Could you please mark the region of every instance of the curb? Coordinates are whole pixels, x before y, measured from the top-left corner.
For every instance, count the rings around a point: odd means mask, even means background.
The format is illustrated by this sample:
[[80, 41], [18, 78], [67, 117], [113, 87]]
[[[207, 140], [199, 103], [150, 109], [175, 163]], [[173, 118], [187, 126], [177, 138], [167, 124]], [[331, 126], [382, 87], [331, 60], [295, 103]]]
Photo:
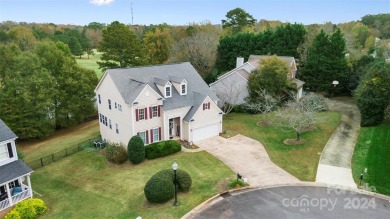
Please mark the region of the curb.
[[275, 188], [282, 187], [303, 186], [308, 187], [314, 187], [331, 188], [344, 190], [361, 194], [368, 195], [378, 198], [386, 200], [390, 202], [390, 196], [385, 195], [360, 189], [337, 185], [332, 185], [324, 183], [312, 182], [298, 182], [300, 183], [279, 184], [259, 186], [251, 186], [235, 189], [228, 190], [224, 192], [218, 194], [210, 198], [203, 202], [181, 217], [181, 219], [189, 219], [193, 218], [199, 214], [203, 210], [224, 199], [222, 196], [226, 194], [235, 195], [251, 191], [255, 191], [255, 190]]

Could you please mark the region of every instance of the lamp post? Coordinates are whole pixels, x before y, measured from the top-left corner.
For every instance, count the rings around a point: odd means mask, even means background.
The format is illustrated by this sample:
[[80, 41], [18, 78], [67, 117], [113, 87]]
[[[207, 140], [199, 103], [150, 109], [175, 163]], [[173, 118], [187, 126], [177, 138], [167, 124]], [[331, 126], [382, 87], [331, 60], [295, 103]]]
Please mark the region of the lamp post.
[[333, 96], [335, 96], [335, 88], [339, 83], [339, 81], [335, 80], [332, 82], [333, 86]]
[[178, 165], [175, 161], [172, 166], [172, 168], [174, 171], [174, 195], [175, 197], [174, 206], [178, 206], [177, 193], [177, 173]]

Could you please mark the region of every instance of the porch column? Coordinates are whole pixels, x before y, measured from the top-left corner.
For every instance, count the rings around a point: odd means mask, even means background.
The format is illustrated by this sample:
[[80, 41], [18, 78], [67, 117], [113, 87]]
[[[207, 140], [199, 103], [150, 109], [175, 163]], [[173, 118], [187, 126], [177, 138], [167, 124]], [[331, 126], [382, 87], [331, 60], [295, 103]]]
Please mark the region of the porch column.
[[30, 178], [30, 174], [27, 175], [27, 179], [29, 190], [29, 194], [31, 199], [33, 197], [32, 188]]
[[180, 140], [183, 140], [183, 121], [181, 116], [179, 117], [180, 123], [180, 134], [179, 132], [180, 136]]
[[6, 186], [9, 203], [9, 206], [12, 206], [13, 204], [12, 198], [9, 186], [9, 183], [6, 183]]

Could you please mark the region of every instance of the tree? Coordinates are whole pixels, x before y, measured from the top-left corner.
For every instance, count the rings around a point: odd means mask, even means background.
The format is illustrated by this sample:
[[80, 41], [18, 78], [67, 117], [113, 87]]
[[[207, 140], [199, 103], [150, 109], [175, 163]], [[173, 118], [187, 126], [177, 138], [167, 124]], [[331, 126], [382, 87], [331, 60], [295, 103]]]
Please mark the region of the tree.
[[47, 70], [42, 67], [38, 57], [30, 52], [24, 52], [16, 57], [12, 67], [12, 77], [7, 78], [0, 86], [0, 118], [5, 121], [20, 139], [43, 138], [54, 132], [55, 128], [55, 123], [53, 99], [56, 92], [54, 79]]
[[233, 33], [237, 33], [241, 31], [244, 27], [248, 26], [252, 26], [256, 23], [256, 19], [252, 18], [254, 17], [248, 13], [244, 10], [240, 8], [236, 8], [234, 9], [229, 11], [226, 15], [227, 20], [222, 20], [222, 24], [223, 28], [231, 28], [233, 32]]
[[224, 112], [226, 114], [230, 113], [234, 107], [235, 106], [237, 105], [242, 96], [246, 94], [246, 87], [241, 84], [237, 83], [237, 81], [232, 77], [225, 77], [227, 78], [221, 80], [221, 82], [218, 87], [217, 87], [215, 92], [220, 101], [217, 102], [219, 106]]
[[275, 110], [275, 109], [281, 101], [280, 98], [276, 98], [271, 95], [264, 89], [259, 89], [261, 90], [256, 92], [258, 92], [257, 96], [257, 100], [250, 102], [249, 101], [244, 104], [245, 109], [255, 113], [259, 112], [263, 114], [263, 119], [262, 123], [266, 126], [271, 124], [270, 118], [268, 117], [269, 113], [270, 113]]
[[81, 56], [83, 54], [83, 50], [80, 43], [76, 37], [71, 37], [68, 44], [70, 50], [74, 56]]
[[31, 30], [25, 27], [21, 26], [17, 26], [9, 30], [7, 34], [13, 42], [17, 44], [22, 51], [28, 51], [26, 50], [32, 51], [34, 48], [37, 42], [37, 41], [36, 37], [33, 34]]
[[361, 126], [371, 126], [379, 124], [383, 121], [384, 117], [384, 113], [386, 108], [390, 102], [390, 64], [378, 61], [371, 64], [365, 76], [363, 77], [354, 93], [354, 96], [361, 113]]
[[301, 69], [302, 74], [302, 78], [306, 83], [305, 85], [310, 89], [314, 91], [327, 91], [329, 94], [333, 89], [332, 81], [336, 80], [340, 82], [340, 85], [336, 87], [338, 92], [346, 91], [348, 87], [347, 77], [348, 67], [345, 57], [345, 51], [346, 45], [341, 32], [338, 28], [331, 36], [322, 30], [315, 38], [308, 51], [308, 54], [306, 60]]
[[126, 67], [143, 65], [145, 62], [144, 51], [142, 45], [136, 35], [125, 25], [117, 21], [113, 21], [106, 29], [103, 29], [103, 38], [99, 45], [98, 51], [103, 53], [101, 57], [102, 62], [98, 62], [99, 65], [103, 70], [111, 68], [121, 68]]
[[149, 64], [159, 64], [163, 63], [169, 58], [171, 46], [172, 46], [172, 38], [169, 33], [168, 29], [164, 29], [156, 28], [155, 31], [150, 31], [145, 34], [143, 39], [146, 51], [147, 56], [147, 60]]
[[128, 148], [127, 148], [129, 160], [134, 164], [137, 164], [142, 162], [145, 158], [145, 148], [144, 144], [142, 140], [139, 136], [134, 136], [129, 140], [128, 144]]
[[275, 56], [271, 56], [270, 58], [267, 58], [260, 61], [259, 68], [254, 70], [251, 74], [248, 80], [248, 87], [250, 102], [256, 101], [260, 96], [259, 96], [261, 89], [266, 90], [270, 95], [275, 96], [281, 96], [287, 91], [289, 86], [289, 82], [287, 78], [288, 68], [286, 63], [280, 59]]

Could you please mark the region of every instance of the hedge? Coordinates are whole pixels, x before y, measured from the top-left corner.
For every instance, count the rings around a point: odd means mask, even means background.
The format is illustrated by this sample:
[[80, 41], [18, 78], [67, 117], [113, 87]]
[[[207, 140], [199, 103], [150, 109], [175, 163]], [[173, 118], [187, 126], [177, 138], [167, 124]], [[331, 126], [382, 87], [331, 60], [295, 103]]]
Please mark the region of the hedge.
[[134, 164], [137, 164], [142, 162], [145, 158], [145, 148], [144, 144], [142, 140], [139, 136], [134, 136], [129, 140], [128, 145], [128, 150], [127, 148], [128, 156], [129, 160]]
[[110, 144], [105, 148], [105, 155], [107, 159], [108, 160], [115, 163], [120, 164], [124, 163], [127, 159], [127, 153], [126, 149], [122, 146], [118, 146]]
[[[167, 201], [174, 197], [174, 171], [170, 169], [166, 169], [160, 171], [151, 177], [145, 186], [144, 191], [146, 198], [149, 202], [156, 203], [162, 203]], [[188, 192], [190, 189], [192, 184], [192, 180], [189, 174], [185, 170], [178, 169], [177, 172], [178, 190], [182, 192]]]
[[47, 208], [44, 202], [40, 199], [27, 199], [23, 201], [16, 204], [15, 208], [11, 211], [5, 216], [5, 219], [33, 219], [37, 217], [35, 216], [42, 215], [47, 209]]
[[181, 146], [179, 142], [174, 140], [169, 140], [167, 141], [163, 141], [155, 143], [145, 146], [145, 154], [147, 159], [153, 159], [166, 156], [177, 152], [181, 151]]

